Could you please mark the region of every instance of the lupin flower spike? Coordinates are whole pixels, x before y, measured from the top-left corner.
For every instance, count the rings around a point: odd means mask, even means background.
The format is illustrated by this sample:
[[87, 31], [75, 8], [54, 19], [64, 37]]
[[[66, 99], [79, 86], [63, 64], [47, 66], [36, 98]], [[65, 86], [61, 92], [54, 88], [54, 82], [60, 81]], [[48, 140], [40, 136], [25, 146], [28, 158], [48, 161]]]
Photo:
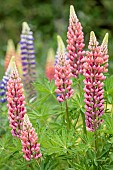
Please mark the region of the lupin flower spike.
[[71, 75], [71, 71], [69, 61], [67, 58], [67, 53], [65, 51], [65, 47], [63, 42], [60, 36], [57, 36], [58, 43], [57, 60], [56, 64], [55, 65], [55, 74], [54, 78], [55, 80], [55, 84], [57, 87], [58, 88], [54, 91], [57, 93], [57, 100], [60, 102], [62, 102], [71, 97], [73, 93], [73, 89], [71, 87], [72, 81], [70, 79]]
[[1, 103], [5, 103], [7, 101], [6, 94], [7, 88], [7, 84], [9, 80], [12, 67], [12, 63], [14, 60], [14, 55], [10, 60], [10, 61], [9, 65], [6, 71], [4, 76], [3, 77], [1, 82], [0, 83], [0, 101]]
[[100, 124], [103, 120], [101, 118], [104, 112], [104, 91], [103, 87], [104, 83], [103, 82], [105, 79], [106, 78], [103, 73], [106, 72], [106, 68], [108, 65], [108, 56], [107, 51], [108, 35], [106, 35], [101, 46], [98, 46], [98, 43], [95, 36], [94, 32], [91, 32], [90, 37], [89, 45], [88, 47], [90, 51], [87, 51], [84, 60], [84, 74], [85, 78], [84, 82], [85, 86], [84, 89], [85, 93], [84, 98], [85, 96], [85, 105], [86, 113], [85, 111], [86, 123], [87, 129], [90, 131], [96, 131], [98, 128]]
[[21, 57], [21, 53], [20, 44], [17, 44], [16, 52], [16, 56], [15, 60], [16, 64], [20, 77], [22, 76], [22, 66]]
[[108, 33], [106, 33], [106, 34], [101, 45], [102, 50], [103, 54], [103, 58], [104, 62], [105, 63], [103, 67], [104, 67], [103, 73], [104, 72], [108, 72], [108, 57], [109, 59], [108, 50]]
[[46, 63], [46, 71], [45, 69], [46, 73], [46, 76], [50, 82], [53, 78], [54, 80], [54, 55], [55, 57], [54, 51], [51, 47], [48, 51]]
[[81, 24], [78, 19], [75, 13], [74, 8], [71, 4], [70, 9], [70, 14], [69, 25], [67, 35], [67, 44], [68, 56], [70, 63], [72, 74], [73, 77], [77, 78], [79, 74], [83, 73], [83, 65], [82, 61], [84, 54], [84, 53], [83, 49], [85, 45], [84, 42], [84, 35], [83, 33]]
[[24, 117], [23, 128], [21, 134], [22, 150], [22, 151], [24, 154], [23, 158], [24, 157], [27, 161], [30, 161], [32, 159], [37, 159], [43, 155], [40, 152], [40, 144], [37, 142], [38, 138], [36, 132], [35, 134], [35, 129], [33, 128], [31, 123], [26, 113]]
[[22, 63], [23, 75], [23, 79], [26, 91], [27, 95], [28, 93], [28, 98], [32, 96], [34, 96], [34, 94], [36, 94], [34, 90], [33, 89], [32, 82], [33, 84], [33, 82], [36, 78], [36, 67], [35, 54], [33, 40], [34, 40], [32, 31], [30, 31], [30, 29], [27, 23], [25, 22], [23, 22], [23, 26], [22, 31], [20, 44], [21, 50], [21, 57]]
[[14, 43], [12, 39], [9, 39], [8, 42], [7, 46], [7, 50], [5, 58], [5, 69], [7, 70], [9, 64], [12, 56], [15, 56], [16, 52], [15, 51], [15, 47]]
[[25, 98], [23, 94], [23, 84], [21, 83], [21, 79], [18, 74], [18, 72], [14, 61], [13, 63], [13, 69], [9, 80], [7, 84], [7, 97], [8, 105], [7, 103], [8, 109], [8, 118], [10, 122], [10, 127], [12, 128], [11, 133], [12, 131], [12, 135], [17, 137], [20, 138], [21, 134], [21, 128], [22, 130], [24, 116], [26, 112], [25, 103]]

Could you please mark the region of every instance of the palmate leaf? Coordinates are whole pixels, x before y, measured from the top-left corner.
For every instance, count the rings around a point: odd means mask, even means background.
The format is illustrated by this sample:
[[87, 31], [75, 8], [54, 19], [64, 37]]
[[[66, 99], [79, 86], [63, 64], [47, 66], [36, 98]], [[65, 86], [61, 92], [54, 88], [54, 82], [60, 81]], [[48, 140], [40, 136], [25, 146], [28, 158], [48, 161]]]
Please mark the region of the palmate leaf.
[[81, 97], [79, 94], [75, 94], [77, 95], [73, 98], [72, 97], [72, 102], [76, 109], [76, 111], [80, 112], [79, 111], [85, 112], [83, 111], [85, 111], [84, 106], [85, 102], [84, 104], [84, 95], [82, 93]]
[[105, 124], [104, 128], [104, 132], [108, 134], [113, 134], [113, 114], [107, 113], [103, 115], [104, 121], [104, 126]]
[[55, 90], [55, 87], [54, 80], [50, 82], [50, 80], [49, 82], [46, 78], [42, 80], [38, 80], [38, 81], [34, 83], [34, 85], [37, 91], [42, 92], [53, 94], [54, 94]]
[[113, 76], [109, 77], [107, 77], [106, 81], [105, 79], [104, 91], [104, 95], [106, 102], [111, 103], [113, 102]]
[[[74, 149], [76, 144], [77, 137], [76, 136], [72, 136], [74, 135], [74, 131], [66, 132], [68, 131], [64, 128], [63, 127], [61, 131], [57, 131], [52, 129], [44, 129], [41, 134], [45, 137], [43, 138], [41, 135], [42, 146], [44, 150], [44, 148], [47, 150], [45, 150], [48, 155], [56, 154], [54, 155], [58, 156], [65, 155], [63, 158], [63, 160], [65, 156], [65, 159], [72, 157], [71, 158], [74, 156], [72, 155], [76, 153], [76, 150]], [[72, 149], [73, 147], [73, 151]]]

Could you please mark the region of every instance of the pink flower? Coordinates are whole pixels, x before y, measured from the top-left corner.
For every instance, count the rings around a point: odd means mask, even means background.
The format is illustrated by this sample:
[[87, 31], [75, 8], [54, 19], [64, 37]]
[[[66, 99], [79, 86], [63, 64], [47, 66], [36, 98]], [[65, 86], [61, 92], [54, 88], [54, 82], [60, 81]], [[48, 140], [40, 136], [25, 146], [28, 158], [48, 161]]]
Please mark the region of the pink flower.
[[26, 112], [25, 103], [24, 99], [25, 99], [24, 95], [23, 94], [23, 84], [21, 83], [21, 79], [18, 74], [18, 72], [16, 68], [16, 66], [14, 66], [15, 68], [13, 70], [7, 85], [7, 97], [8, 105], [7, 103], [8, 109], [8, 117], [10, 122], [10, 126], [12, 129], [11, 131], [13, 136], [20, 137], [21, 133], [21, 132], [23, 121], [24, 116]]
[[5, 69], [7, 70], [9, 64], [12, 57], [13, 56], [17, 55], [16, 54], [15, 47], [14, 43], [12, 39], [9, 39], [7, 45], [7, 49], [5, 59]]
[[24, 157], [27, 161], [29, 161], [34, 158], [35, 159], [37, 159], [43, 155], [40, 152], [40, 145], [41, 144], [37, 143], [38, 138], [36, 132], [35, 134], [35, 129], [33, 128], [31, 123], [30, 122], [29, 118], [28, 117], [26, 113], [24, 117], [23, 128], [21, 134], [22, 151], [24, 154], [23, 158]]
[[68, 37], [67, 41], [68, 45], [67, 43], [68, 56], [71, 68], [72, 74], [73, 77], [77, 78], [79, 74], [81, 74], [83, 69], [82, 62], [82, 60], [84, 53], [83, 49], [85, 45], [84, 42], [84, 35], [83, 35], [81, 23], [79, 21], [75, 13], [74, 8], [71, 4], [70, 9], [70, 14], [69, 25], [67, 35], [67, 39]]
[[85, 105], [86, 113], [85, 111], [86, 123], [87, 129], [90, 131], [95, 131], [99, 126], [102, 121], [101, 116], [103, 115], [104, 111], [104, 94], [103, 85], [104, 85], [103, 81], [106, 78], [103, 73], [107, 71], [108, 61], [107, 49], [108, 39], [108, 34], [106, 34], [102, 44], [101, 46], [98, 46], [98, 43], [95, 36], [94, 32], [91, 32], [90, 37], [89, 45], [88, 47], [90, 51], [88, 51], [86, 52], [86, 56], [84, 59], [84, 74], [85, 78], [84, 82], [85, 86], [84, 89], [85, 93], [84, 97], [85, 97], [84, 103], [85, 101]]
[[48, 54], [46, 62], [46, 71], [45, 69], [46, 73], [46, 76], [50, 82], [53, 78], [54, 80], [54, 55], [55, 57], [54, 51], [51, 47], [48, 51]]
[[55, 91], [57, 94], [57, 100], [60, 102], [62, 102], [67, 99], [71, 97], [73, 93], [73, 89], [71, 88], [72, 80], [70, 80], [71, 74], [72, 76], [71, 71], [69, 61], [67, 58], [67, 53], [65, 51], [65, 47], [62, 40], [60, 36], [58, 36], [58, 51], [57, 60], [55, 66], [55, 77], [54, 75], [55, 80], [55, 84], [57, 87], [56, 91]]

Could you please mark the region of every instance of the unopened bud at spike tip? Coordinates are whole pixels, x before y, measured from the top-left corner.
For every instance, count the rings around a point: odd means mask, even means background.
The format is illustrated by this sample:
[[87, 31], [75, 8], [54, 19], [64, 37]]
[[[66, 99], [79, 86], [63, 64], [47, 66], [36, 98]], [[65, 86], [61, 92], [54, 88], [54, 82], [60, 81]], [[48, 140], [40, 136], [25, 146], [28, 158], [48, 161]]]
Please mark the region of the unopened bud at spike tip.
[[13, 63], [15, 63], [15, 56], [12, 56], [8, 67], [7, 72], [9, 75], [11, 72], [12, 69], [13, 71]]
[[92, 31], [91, 30], [90, 37], [90, 41], [91, 39], [93, 43], [94, 42], [96, 41], [96, 37], [94, 32]]
[[15, 51], [15, 47], [14, 43], [12, 39], [9, 39], [8, 42], [7, 51]]
[[61, 37], [59, 35], [57, 36], [58, 46], [58, 53], [64, 53], [65, 49], [65, 46]]
[[106, 46], [107, 48], [108, 44], [108, 38], [109, 34], [107, 33], [106, 33], [103, 39], [101, 46]]
[[12, 69], [13, 71], [17, 71], [17, 69], [15, 61], [13, 61], [12, 64]]
[[29, 33], [30, 29], [30, 28], [27, 23], [28, 22], [23, 22], [22, 27], [22, 33], [24, 34], [25, 33]]
[[77, 19], [78, 22], [78, 19], [75, 12], [74, 7], [72, 4], [70, 7], [70, 17], [73, 17]]

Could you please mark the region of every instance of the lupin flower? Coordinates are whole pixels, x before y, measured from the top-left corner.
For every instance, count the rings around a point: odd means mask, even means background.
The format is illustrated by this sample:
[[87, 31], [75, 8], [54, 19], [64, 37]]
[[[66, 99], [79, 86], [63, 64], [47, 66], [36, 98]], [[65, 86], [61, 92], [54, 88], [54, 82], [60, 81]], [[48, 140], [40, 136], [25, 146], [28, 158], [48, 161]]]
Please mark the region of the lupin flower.
[[23, 79], [26, 91], [29, 96], [35, 95], [33, 94], [36, 92], [34, 92], [32, 84], [33, 82], [36, 78], [36, 64], [35, 57], [36, 59], [35, 55], [34, 46], [33, 40], [34, 40], [32, 31], [30, 31], [30, 29], [27, 23], [25, 22], [24, 21], [22, 31], [20, 44], [21, 52], [22, 67], [23, 71]]
[[20, 77], [22, 76], [22, 68], [21, 55], [20, 44], [17, 44], [16, 52], [15, 61], [17, 67]]
[[9, 75], [7, 73], [7, 71], [6, 71], [4, 76], [3, 77], [1, 82], [0, 83], [0, 101], [1, 103], [5, 103], [7, 101], [6, 96], [7, 87], [7, 83], [9, 79]]
[[95, 36], [94, 32], [91, 32], [90, 36], [89, 47], [88, 45], [89, 51], [86, 52], [86, 55], [84, 59], [84, 74], [85, 78], [84, 82], [85, 86], [84, 88], [85, 94], [85, 105], [86, 113], [85, 111], [86, 123], [87, 129], [90, 131], [96, 131], [102, 121], [101, 116], [103, 115], [104, 111], [104, 91], [103, 87], [104, 83], [103, 82], [105, 79], [106, 78], [103, 73], [106, 72], [107, 72], [108, 60], [107, 48], [108, 40], [108, 34], [106, 34], [102, 44], [101, 46], [98, 46], [98, 43]]
[[54, 80], [54, 55], [55, 57], [54, 51], [51, 47], [48, 51], [48, 53], [46, 63], [46, 76], [50, 82], [53, 78]]
[[9, 39], [8, 42], [7, 46], [7, 50], [5, 58], [5, 68], [7, 71], [8, 66], [12, 56], [15, 56], [16, 52], [15, 51], [15, 47], [14, 43], [12, 39]]
[[40, 152], [40, 145], [41, 144], [37, 143], [38, 138], [36, 132], [35, 134], [35, 129], [33, 128], [31, 123], [30, 122], [29, 118], [28, 117], [26, 113], [24, 117], [23, 128], [21, 134], [22, 151], [24, 154], [23, 158], [24, 157], [27, 161], [30, 161], [32, 159], [37, 159], [43, 155]]
[[3, 77], [1, 82], [0, 83], [0, 101], [1, 103], [5, 103], [7, 101], [6, 94], [7, 88], [7, 84], [9, 80], [12, 67], [12, 62], [14, 61], [14, 57], [12, 57], [10, 61], [9, 65], [6, 71], [4, 76]]
[[81, 24], [78, 19], [75, 13], [74, 8], [71, 4], [70, 9], [70, 14], [69, 25], [67, 35], [67, 44], [68, 56], [70, 63], [72, 74], [73, 77], [77, 78], [79, 74], [81, 74], [83, 70], [82, 57], [83, 59], [84, 53], [83, 49], [85, 45], [84, 42], [84, 35], [83, 33]]
[[57, 100], [60, 102], [62, 102], [71, 97], [73, 93], [73, 89], [71, 88], [72, 80], [70, 80], [71, 74], [72, 76], [71, 71], [69, 61], [67, 58], [67, 53], [65, 51], [65, 47], [63, 42], [60, 36], [57, 37], [58, 41], [58, 46], [57, 57], [58, 57], [56, 62], [55, 65], [55, 73], [54, 77], [55, 81], [55, 86], [56, 84], [57, 88], [55, 91], [57, 94]]
[[8, 118], [10, 122], [10, 126], [12, 129], [11, 131], [13, 136], [15, 136], [19, 138], [20, 138], [21, 132], [22, 127], [23, 123], [24, 116], [26, 112], [25, 103], [25, 98], [23, 94], [23, 85], [21, 81], [21, 79], [18, 74], [18, 72], [14, 61], [13, 64], [13, 70], [11, 74], [10, 78], [7, 84], [7, 97], [8, 105], [7, 103], [8, 109]]

